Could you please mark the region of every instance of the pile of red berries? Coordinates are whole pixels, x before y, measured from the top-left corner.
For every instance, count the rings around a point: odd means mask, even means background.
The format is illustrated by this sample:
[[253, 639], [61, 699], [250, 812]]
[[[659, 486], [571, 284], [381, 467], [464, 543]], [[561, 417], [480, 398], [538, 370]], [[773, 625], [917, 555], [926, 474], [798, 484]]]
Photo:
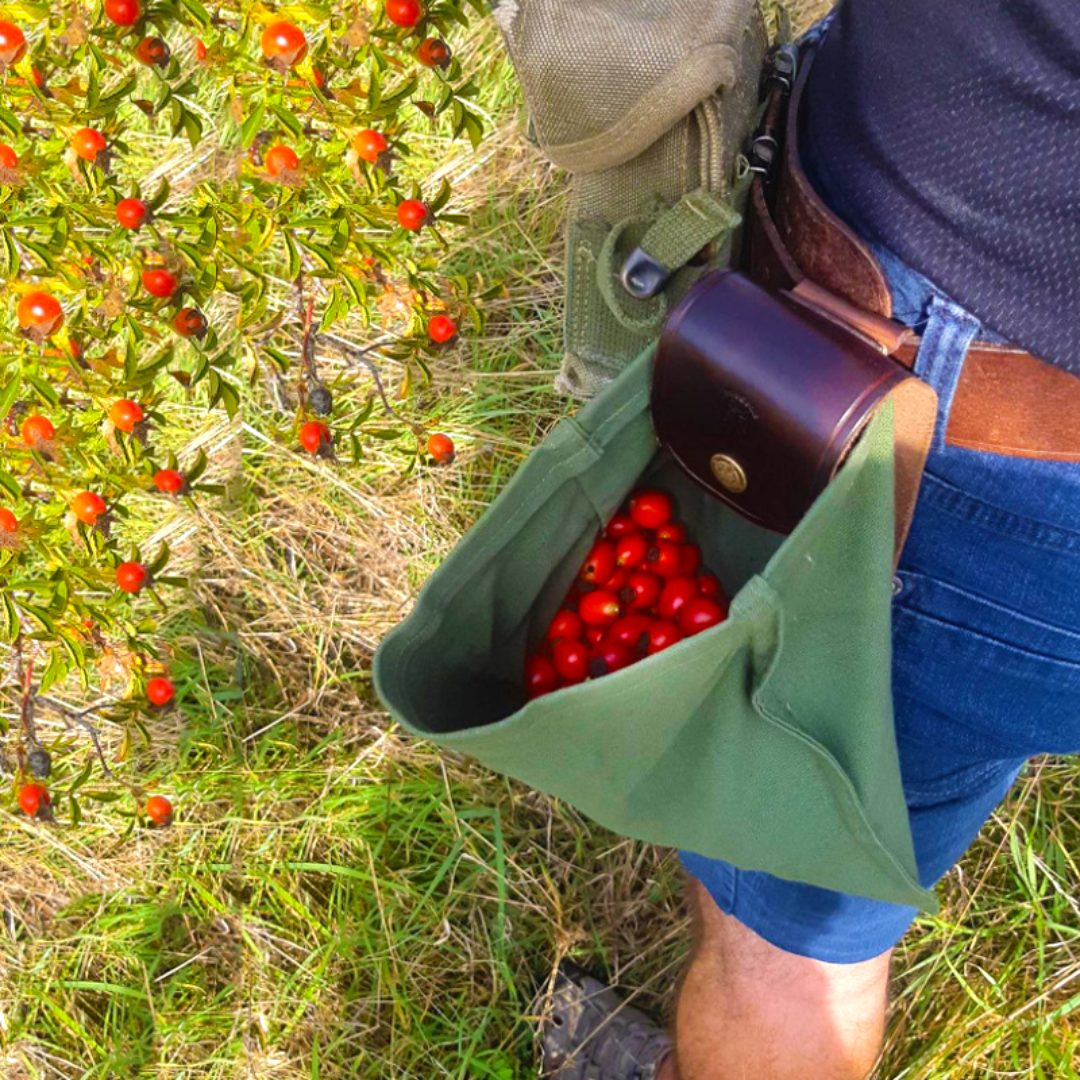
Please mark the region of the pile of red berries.
[[526, 659], [525, 681], [529, 699], [614, 672], [726, 620], [730, 604], [718, 578], [703, 567], [700, 548], [689, 541], [685, 526], [675, 520], [672, 500], [665, 492], [650, 490], [632, 494], [627, 506], [612, 519], [592, 548], [538, 651]]

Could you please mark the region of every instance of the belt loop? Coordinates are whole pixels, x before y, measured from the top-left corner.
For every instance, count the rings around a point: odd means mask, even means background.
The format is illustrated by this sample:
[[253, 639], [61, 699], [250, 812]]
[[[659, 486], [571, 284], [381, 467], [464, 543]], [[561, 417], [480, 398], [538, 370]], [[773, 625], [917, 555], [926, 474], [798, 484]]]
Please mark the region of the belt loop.
[[930, 300], [928, 323], [923, 333], [914, 366], [914, 373], [937, 391], [939, 402], [932, 451], [944, 449], [947, 424], [968, 349], [981, 327], [980, 322], [962, 307], [940, 294], [935, 293]]

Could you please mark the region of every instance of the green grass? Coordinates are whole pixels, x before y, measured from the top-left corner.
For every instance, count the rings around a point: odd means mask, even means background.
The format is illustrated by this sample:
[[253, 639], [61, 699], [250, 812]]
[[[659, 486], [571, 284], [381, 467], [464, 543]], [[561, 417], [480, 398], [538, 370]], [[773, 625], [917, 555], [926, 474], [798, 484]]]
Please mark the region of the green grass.
[[[505, 296], [490, 303], [485, 335], [467, 335], [437, 363], [434, 383], [400, 406], [411, 419], [452, 433], [461, 454], [453, 467], [408, 471], [411, 446], [372, 440], [357, 467], [307, 461], [269, 435], [283, 423], [269, 388], [258, 384], [245, 402], [244, 488], [235, 503], [207, 511], [188, 557], [202, 583], [186, 608], [174, 612], [174, 638], [191, 664], [180, 673], [190, 691], [182, 718], [162, 722], [139, 775], [170, 775], [180, 813], [172, 831], [125, 836], [90, 813], [80, 830], [47, 831], [10, 816], [0, 822], [0, 1077], [312, 1080], [528, 1080], [536, 1075], [531, 1019], [558, 959], [569, 953], [635, 992], [635, 1002], [669, 1017], [689, 930], [674, 853], [614, 836], [561, 803], [404, 735], [384, 715], [370, 685], [370, 654], [384, 632], [401, 619], [421, 585], [559, 417], [577, 408], [551, 389], [560, 358], [561, 182], [524, 144], [517, 90], [489, 32], [476, 42], [475, 64], [489, 74], [481, 102], [496, 124], [480, 158], [432, 138], [430, 162], [455, 176], [472, 225], [443, 268], [506, 283]], [[1071, 759], [1038, 762], [941, 889], [943, 913], [919, 921], [896, 955], [894, 1004], [880, 1080], [969, 1080], [991, 1076], [1067, 1079], [1078, 1075], [1080, 986], [1079, 770]], [[325, 369], [344, 413], [365, 403], [371, 384], [330, 356]], [[387, 362], [382, 373], [392, 389], [404, 372]], [[360, 328], [346, 326], [342, 335], [364, 341]]]

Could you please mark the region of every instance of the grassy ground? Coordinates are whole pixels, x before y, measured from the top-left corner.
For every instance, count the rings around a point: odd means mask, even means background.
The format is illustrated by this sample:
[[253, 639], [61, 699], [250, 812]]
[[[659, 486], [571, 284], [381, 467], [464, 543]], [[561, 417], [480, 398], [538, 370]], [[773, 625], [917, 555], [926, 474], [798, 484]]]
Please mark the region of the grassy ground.
[[[523, 1080], [536, 1076], [531, 1024], [558, 958], [569, 953], [634, 992], [635, 1002], [670, 1016], [673, 987], [689, 942], [675, 855], [613, 835], [558, 802], [403, 735], [382, 713], [371, 688], [369, 656], [382, 635], [404, 615], [420, 586], [571, 403], [551, 390], [559, 360], [562, 181], [525, 145], [516, 90], [489, 30], [473, 44], [469, 62], [489, 75], [483, 103], [496, 125], [480, 156], [431, 141], [430, 160], [456, 179], [473, 223], [446, 268], [506, 282], [506, 296], [491, 303], [485, 337], [467, 337], [438, 364], [435, 383], [408, 406], [412, 418], [450, 432], [461, 451], [454, 467], [399, 476], [407, 456], [399, 445], [374, 443], [358, 468], [303, 462], [264, 434], [274, 423], [270, 390], [257, 386], [244, 407], [244, 487], [235, 500], [172, 527], [189, 538], [177, 548], [200, 582], [189, 609], [173, 611], [175, 639], [199, 662], [183, 673], [194, 705], [155, 732], [156, 757], [142, 771], [169, 770], [184, 812], [171, 832], [128, 839], [91, 827], [56, 835], [12, 819], [0, 822], [0, 1079], [148, 1077], [273, 1080]], [[1080, 1050], [1080, 930], [1076, 764], [1061, 760], [1039, 762], [942, 887], [943, 913], [920, 920], [897, 954], [895, 1001], [879, 1078], [1075, 1077]], [[371, 387], [329, 360], [339, 402], [363, 403]], [[383, 373], [392, 388], [403, 375], [389, 364]]]

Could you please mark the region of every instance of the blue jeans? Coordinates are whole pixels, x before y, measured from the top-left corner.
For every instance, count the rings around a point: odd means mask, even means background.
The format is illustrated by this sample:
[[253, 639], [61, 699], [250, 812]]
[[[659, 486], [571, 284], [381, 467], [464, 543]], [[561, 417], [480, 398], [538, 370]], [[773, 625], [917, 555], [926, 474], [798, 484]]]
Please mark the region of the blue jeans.
[[[1032, 755], [1080, 751], [1080, 464], [1021, 458], [945, 445], [944, 432], [968, 345], [974, 340], [1004, 340], [920, 274], [874, 240], [836, 189], [829, 162], [818, 161], [803, 142], [803, 164], [817, 192], [869, 245], [882, 265], [894, 299], [894, 317], [923, 335], [914, 372], [934, 387], [941, 399], [937, 427], [909, 536], [902, 555], [893, 615], [893, 690], [897, 746], [922, 885], [931, 887], [959, 860]], [[824, 961], [854, 964], [893, 948], [913, 921], [916, 909], [829, 891], [680, 851], [682, 865], [703, 883], [720, 908], [780, 949]], [[822, 36], [831, 21], [828, 15], [806, 34]]]

